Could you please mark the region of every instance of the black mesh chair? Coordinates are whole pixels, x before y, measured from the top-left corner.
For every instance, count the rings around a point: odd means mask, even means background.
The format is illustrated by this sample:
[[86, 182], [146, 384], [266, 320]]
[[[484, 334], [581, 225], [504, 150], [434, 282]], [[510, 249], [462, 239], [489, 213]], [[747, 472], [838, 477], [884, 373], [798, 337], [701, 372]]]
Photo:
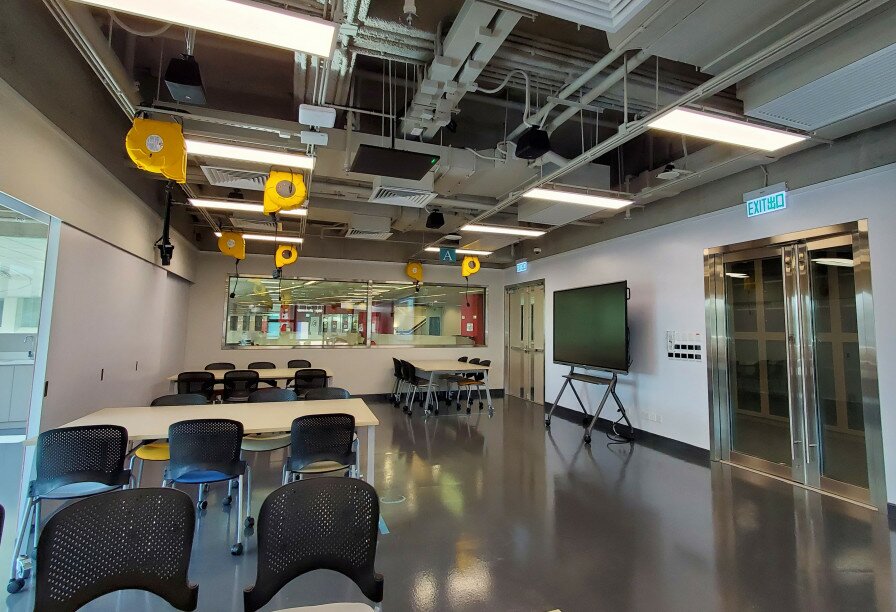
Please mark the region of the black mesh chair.
[[213, 373], [205, 371], [192, 371], [179, 373], [177, 380], [177, 394], [190, 394], [199, 393], [206, 397], [206, 401], [211, 401], [214, 394], [215, 376]]
[[355, 431], [355, 419], [351, 414], [328, 414], [310, 415], [297, 418], [292, 422], [291, 433], [290, 456], [284, 464], [283, 475], [283, 484], [306, 475], [342, 472], [355, 477], [360, 474], [354, 449]]
[[[446, 401], [450, 402], [452, 399], [452, 384], [454, 384], [461, 375], [455, 372], [456, 373], [451, 373], [440, 375], [440, 380], [446, 383]], [[469, 357], [465, 356], [462, 356], [456, 360], [460, 363], [467, 363]], [[457, 409], [460, 410], [459, 398], [460, 392], [458, 388], [457, 393]]]
[[[276, 365], [274, 363], [266, 361], [259, 361], [255, 362], [251, 362], [246, 368], [250, 370], [255, 370], [276, 369]], [[263, 378], [258, 381], [268, 385], [271, 387], [278, 387], [278, 382], [274, 379], [263, 379]]]
[[[403, 377], [408, 388], [408, 392], [404, 410], [408, 415], [412, 414], [413, 408], [413, 403], [417, 397], [417, 393], [421, 394], [417, 402], [423, 404], [425, 393], [430, 384], [429, 379], [417, 376], [415, 366], [408, 362], [401, 360], [402, 365]], [[433, 393], [434, 405], [434, 412], [438, 415], [439, 407], [437, 394]]]
[[80, 501], [57, 512], [47, 523], [39, 542], [37, 556], [37, 573], [34, 609], [44, 612], [72, 612], [103, 595], [126, 589], [137, 589], [154, 593], [178, 610], [197, 610], [198, 586], [189, 583], [188, 578], [195, 519], [191, 500], [185, 493], [169, 489], [150, 488], [114, 492]]
[[323, 388], [316, 388], [307, 390], [302, 398], [305, 400], [325, 400], [348, 399], [352, 396], [347, 390], [335, 387], [327, 387]]
[[[289, 360], [287, 364], [287, 368], [293, 368], [297, 369], [306, 368], [311, 368], [312, 366], [311, 362], [307, 360], [303, 359], [296, 359], [292, 360]], [[294, 378], [286, 383], [286, 387], [291, 387], [294, 383]]]
[[397, 407], [400, 403], [400, 398], [403, 385], [403, 380], [400, 360], [394, 357], [392, 358], [393, 364], [393, 373], [394, 379], [393, 390], [389, 398], [392, 404]]
[[224, 402], [247, 402], [250, 394], [258, 390], [259, 378], [258, 372], [251, 370], [233, 370], [225, 373], [223, 380], [224, 388], [222, 397]]
[[294, 390], [281, 388], [267, 388], [260, 389], [250, 394], [247, 401], [251, 403], [274, 402], [295, 401], [299, 399]]
[[216, 370], [235, 370], [236, 368], [235, 364], [228, 362], [212, 362], [214, 363], [207, 364], [204, 369], [213, 371]]
[[[471, 393], [475, 388], [480, 411], [484, 408], [482, 393], [485, 387], [485, 372], [477, 372], [468, 377], [457, 380], [458, 390], [458, 401], [460, 401], [460, 391], [463, 387], [467, 389], [467, 396], [466, 401], [467, 405], [466, 410], [467, 414], [471, 414], [471, 408], [473, 401]], [[477, 360], [477, 364], [488, 368], [491, 364], [491, 360]]]
[[[133, 472], [136, 460], [140, 460], [135, 473], [134, 486], [139, 488], [142, 478], [142, 474], [145, 461], [168, 461], [170, 457], [169, 444], [164, 439], [142, 444], [132, 451], [129, 467]], [[155, 407], [162, 406], [173, 406], [204, 405], [208, 403], [206, 396], [199, 394], [173, 394], [159, 397], [153, 400], [150, 405]]]
[[326, 371], [322, 369], [309, 368], [296, 371], [294, 378], [294, 388], [296, 393], [301, 397], [306, 391], [310, 389], [327, 387], [328, 383], [328, 376]]
[[351, 579], [368, 599], [377, 603], [382, 602], [384, 579], [375, 570], [379, 517], [379, 502], [376, 490], [366, 482], [354, 479], [321, 478], [287, 485], [272, 492], [263, 503], [258, 520], [258, 555], [256, 584], [244, 590], [244, 611], [255, 612], [271, 600], [281, 588], [294, 579], [309, 572], [320, 569], [336, 571]]
[[129, 485], [131, 472], [123, 467], [127, 449], [128, 434], [124, 427], [110, 425], [98, 425], [52, 429], [39, 434], [35, 454], [36, 478], [29, 483], [26, 506], [14, 548], [11, 576], [7, 589], [11, 594], [20, 591], [30, 574], [31, 559], [30, 554], [20, 554], [28, 529], [33, 529], [34, 540], [33, 544], [36, 549], [40, 531], [41, 502], [46, 499], [57, 500], [69, 500], [91, 496], [114, 490]]
[[[200, 510], [206, 509], [205, 485], [210, 483], [237, 481], [238, 520], [236, 524], [237, 541], [231, 548], [231, 554], [240, 555], [243, 551], [243, 525], [250, 527], [254, 522], [251, 516], [251, 490], [247, 484], [245, 500], [246, 517], [244, 522], [243, 514], [244, 504], [244, 476], [248, 476], [249, 470], [240, 453], [244, 430], [241, 422], [224, 419], [198, 419], [174, 423], [169, 428], [170, 461], [164, 475], [163, 486], [172, 486], [176, 484], [199, 484], [199, 500], [197, 506]], [[232, 499], [229, 494], [224, 500], [225, 507], [231, 505]]]

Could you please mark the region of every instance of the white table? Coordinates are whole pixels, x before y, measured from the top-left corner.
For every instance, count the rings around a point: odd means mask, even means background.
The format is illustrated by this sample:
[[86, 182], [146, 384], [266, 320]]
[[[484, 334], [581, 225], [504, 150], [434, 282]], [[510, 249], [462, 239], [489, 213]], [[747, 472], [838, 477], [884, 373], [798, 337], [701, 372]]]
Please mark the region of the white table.
[[[374, 485], [374, 471], [375, 427], [379, 425], [378, 419], [361, 398], [333, 400], [318, 400], [287, 402], [264, 402], [248, 404], [213, 404], [186, 406], [129, 407], [101, 409], [62, 426], [69, 427], [88, 425], [117, 425], [126, 428], [130, 441], [141, 441], [167, 438], [169, 425], [180, 421], [211, 418], [228, 419], [242, 422], [245, 434], [282, 432], [290, 431], [292, 422], [295, 418], [307, 415], [344, 413], [354, 416], [356, 428], [366, 429], [366, 442], [367, 466], [364, 478], [369, 484]], [[25, 441], [28, 445], [36, 443], [36, 437]]]
[[456, 373], [484, 373], [483, 385], [485, 389], [489, 412], [493, 412], [492, 398], [490, 394], [488, 377], [489, 367], [484, 365], [461, 362], [454, 360], [406, 360], [419, 371], [429, 374], [429, 383], [424, 404], [424, 413], [429, 414], [429, 406], [434, 387], [435, 380], [438, 375]]

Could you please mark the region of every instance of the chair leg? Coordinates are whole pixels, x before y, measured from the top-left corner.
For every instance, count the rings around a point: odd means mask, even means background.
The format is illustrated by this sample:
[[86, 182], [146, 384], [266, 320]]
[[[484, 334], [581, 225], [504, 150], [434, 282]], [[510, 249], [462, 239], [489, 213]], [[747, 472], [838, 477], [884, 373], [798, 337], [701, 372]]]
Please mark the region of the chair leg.
[[34, 513], [33, 536], [33, 544], [31, 550], [35, 555], [38, 545], [40, 528], [41, 524], [41, 516], [42, 504], [40, 499], [37, 499], [34, 505]]
[[237, 556], [243, 554], [243, 545], [242, 541], [243, 533], [243, 513], [244, 503], [243, 499], [244, 485], [244, 476], [240, 475], [237, 479], [237, 492], [238, 513], [236, 529], [237, 527], [237, 541], [231, 548], [231, 554]]
[[254, 519], [251, 513], [252, 488], [251, 483], [252, 482], [251, 475], [251, 469], [247, 464], [246, 469], [246, 510], [245, 527], [250, 528], [254, 526]]
[[33, 523], [32, 516], [36, 503], [34, 499], [29, 498], [27, 504], [20, 521], [19, 530], [14, 547], [11, 569], [11, 574], [7, 589], [8, 593], [15, 593], [22, 589], [26, 580], [30, 577], [31, 567], [31, 559], [29, 555], [22, 555], [21, 552], [22, 545], [26, 537], [27, 531]]
[[[137, 470], [135, 477], [135, 481], [134, 488], [139, 488], [141, 483], [143, 470], [145, 462], [141, 459], [138, 465]], [[135, 457], [131, 459], [133, 460]]]
[[206, 491], [206, 486], [204, 483], [199, 485], [199, 489], [197, 507], [200, 510], [204, 510], [207, 508]]
[[287, 483], [287, 465], [285, 461], [284, 464], [282, 468], [281, 485], [286, 485]]

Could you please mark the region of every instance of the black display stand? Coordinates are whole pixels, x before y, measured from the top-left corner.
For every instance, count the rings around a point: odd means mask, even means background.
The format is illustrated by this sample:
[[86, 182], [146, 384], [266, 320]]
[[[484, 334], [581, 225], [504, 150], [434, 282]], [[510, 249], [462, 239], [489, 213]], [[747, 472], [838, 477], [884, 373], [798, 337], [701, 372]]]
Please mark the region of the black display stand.
[[[633, 439], [634, 429], [628, 418], [624, 406], [615, 391], [619, 376], [614, 372], [610, 378], [576, 373], [573, 365], [568, 374], [564, 375], [565, 380], [555, 401], [552, 405], [545, 420], [545, 427], [549, 428], [553, 412], [558, 405], [561, 397], [568, 385], [570, 387], [579, 403], [584, 415], [583, 424], [586, 428], [584, 436], [584, 442], [590, 445], [592, 431], [609, 397], [612, 396], [617, 405], [617, 409], [632, 435], [629, 439]], [[589, 415], [572, 382], [577, 381], [595, 385], [606, 385], [607, 388], [599, 405], [594, 415]]]

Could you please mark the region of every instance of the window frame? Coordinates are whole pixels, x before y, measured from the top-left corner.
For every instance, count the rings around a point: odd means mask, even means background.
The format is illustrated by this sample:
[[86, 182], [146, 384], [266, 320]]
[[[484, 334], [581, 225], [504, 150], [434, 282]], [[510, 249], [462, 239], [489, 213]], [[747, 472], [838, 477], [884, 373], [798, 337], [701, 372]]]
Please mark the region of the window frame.
[[[370, 289], [374, 284], [391, 283], [411, 284], [411, 281], [345, 279], [304, 276], [282, 277], [283, 281], [301, 281], [338, 282], [365, 284], [367, 288], [366, 313], [364, 318], [366, 331], [365, 343], [357, 345], [249, 345], [227, 344], [227, 336], [229, 321], [230, 288], [231, 282], [237, 275], [228, 272], [224, 287], [224, 306], [221, 342], [221, 350], [276, 350], [361, 349], [426, 348], [466, 348], [456, 344], [395, 344], [373, 345], [371, 329], [374, 297]], [[483, 316], [484, 343], [467, 348], [487, 348], [489, 344], [488, 306], [490, 298], [488, 286], [476, 284], [432, 282], [425, 285], [466, 289], [481, 289], [483, 293]], [[260, 274], [239, 274], [239, 279], [270, 279], [271, 276]]]

